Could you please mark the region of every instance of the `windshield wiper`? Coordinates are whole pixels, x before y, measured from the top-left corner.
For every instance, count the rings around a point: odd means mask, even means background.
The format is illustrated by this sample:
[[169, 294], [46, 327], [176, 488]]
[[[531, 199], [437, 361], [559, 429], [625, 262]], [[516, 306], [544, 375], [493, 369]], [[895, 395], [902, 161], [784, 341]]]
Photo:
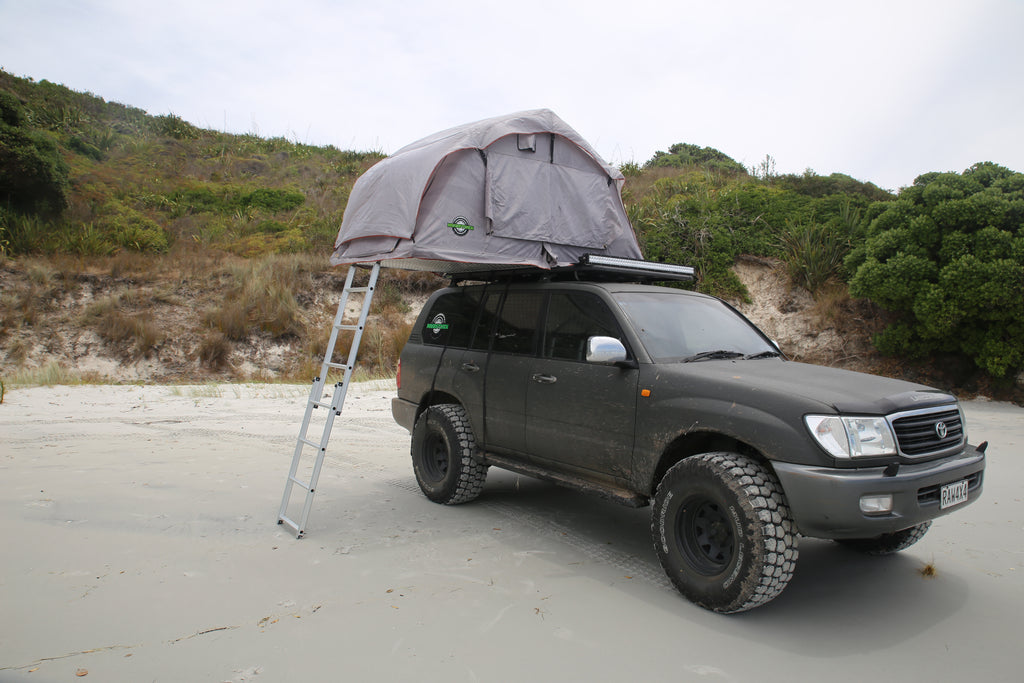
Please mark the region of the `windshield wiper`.
[[775, 351], [769, 351], [771, 350], [744, 356], [742, 360], [752, 360], [757, 359], [779, 357], [782, 353]]
[[689, 362], [712, 359], [728, 359], [741, 357], [745, 354], [736, 351], [722, 350], [716, 350], [712, 351], [707, 351], [699, 353], [683, 359], [682, 362]]

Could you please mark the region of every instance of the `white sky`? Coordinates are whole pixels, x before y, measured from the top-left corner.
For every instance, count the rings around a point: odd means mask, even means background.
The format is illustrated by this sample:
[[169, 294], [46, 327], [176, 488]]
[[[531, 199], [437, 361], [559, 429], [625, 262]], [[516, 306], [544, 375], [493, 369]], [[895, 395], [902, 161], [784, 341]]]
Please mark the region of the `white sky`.
[[1024, 0], [865, 0], [839, 3], [826, 0], [642, 0], [608, 1], [362, 0], [0, 0], [0, 67], [15, 75], [48, 80], [156, 114], [172, 113], [202, 127], [349, 149], [391, 151], [437, 130], [491, 116], [538, 107], [551, 108], [611, 162], [644, 161], [677, 141], [715, 147], [750, 168], [771, 154], [780, 173], [843, 173], [893, 190], [927, 171], [961, 171], [979, 161], [992, 161], [1024, 172]]

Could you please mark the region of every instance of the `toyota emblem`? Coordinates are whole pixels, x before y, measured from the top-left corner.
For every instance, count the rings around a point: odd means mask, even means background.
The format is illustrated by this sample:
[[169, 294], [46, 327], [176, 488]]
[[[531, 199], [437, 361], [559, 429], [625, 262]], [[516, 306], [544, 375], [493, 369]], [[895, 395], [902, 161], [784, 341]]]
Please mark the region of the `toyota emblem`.
[[945, 439], [948, 433], [947, 425], [944, 422], [940, 421], [935, 424], [935, 432], [939, 439]]

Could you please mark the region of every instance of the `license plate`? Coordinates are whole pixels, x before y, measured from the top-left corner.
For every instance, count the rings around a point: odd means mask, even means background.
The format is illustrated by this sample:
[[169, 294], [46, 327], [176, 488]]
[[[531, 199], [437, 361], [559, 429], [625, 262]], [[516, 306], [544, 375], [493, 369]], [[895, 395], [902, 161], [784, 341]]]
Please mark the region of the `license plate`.
[[962, 480], [942, 486], [940, 490], [940, 509], [945, 509], [968, 501], [968, 480]]

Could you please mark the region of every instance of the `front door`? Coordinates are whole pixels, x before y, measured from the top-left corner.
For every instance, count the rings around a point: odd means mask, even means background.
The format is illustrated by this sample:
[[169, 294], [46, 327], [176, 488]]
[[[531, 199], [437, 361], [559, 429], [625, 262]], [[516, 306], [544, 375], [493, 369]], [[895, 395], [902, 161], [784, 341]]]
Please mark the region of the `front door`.
[[546, 313], [540, 353], [526, 379], [526, 447], [529, 453], [556, 468], [609, 478], [628, 479], [634, 436], [638, 370], [590, 363], [586, 361], [586, 341], [592, 336], [611, 336], [626, 341], [607, 306], [596, 294], [576, 291], [555, 292], [551, 294]]

